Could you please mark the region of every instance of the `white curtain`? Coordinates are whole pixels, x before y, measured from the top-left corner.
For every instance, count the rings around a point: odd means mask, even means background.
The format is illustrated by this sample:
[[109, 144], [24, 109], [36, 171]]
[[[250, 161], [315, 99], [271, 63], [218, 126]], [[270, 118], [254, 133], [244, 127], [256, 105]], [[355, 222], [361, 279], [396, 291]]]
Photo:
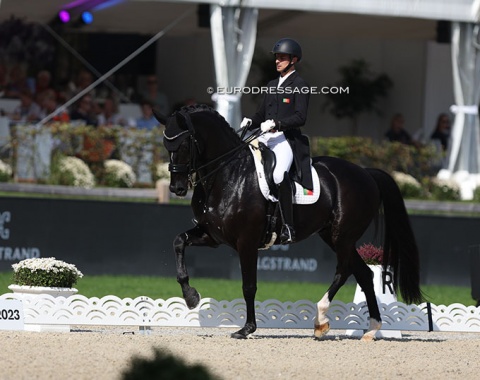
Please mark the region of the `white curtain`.
[[450, 108], [455, 115], [451, 136], [451, 147], [448, 153], [448, 169], [438, 176], [454, 178], [460, 185], [462, 192], [462, 198], [467, 199], [472, 198], [474, 188], [479, 185], [480, 171], [480, 126], [478, 112], [480, 97], [480, 54], [479, 25], [471, 23], [452, 22], [452, 62], [455, 105]]
[[254, 8], [224, 7], [211, 4], [211, 14], [210, 21], [215, 67], [217, 90], [212, 97], [216, 104], [216, 109], [229, 123], [234, 129], [238, 128], [241, 120], [241, 92], [233, 89], [240, 89], [244, 87], [249, 73], [256, 40], [258, 9]]
[[478, 113], [478, 108], [480, 100], [480, 60], [478, 35], [479, 29], [476, 24], [455, 22], [452, 26], [452, 55], [455, 105], [451, 108], [455, 115], [452, 134], [452, 147], [449, 156], [448, 169], [453, 173], [459, 171], [466, 171], [470, 173], [480, 173], [480, 127]]

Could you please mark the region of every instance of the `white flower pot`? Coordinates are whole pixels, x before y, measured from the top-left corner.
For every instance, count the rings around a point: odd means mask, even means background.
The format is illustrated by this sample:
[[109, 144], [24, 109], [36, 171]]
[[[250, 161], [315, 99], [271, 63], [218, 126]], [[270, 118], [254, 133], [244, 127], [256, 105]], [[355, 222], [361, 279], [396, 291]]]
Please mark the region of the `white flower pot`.
[[[393, 272], [389, 267], [384, 275], [383, 271], [383, 267], [380, 265], [368, 265], [373, 273], [373, 277], [374, 289], [378, 303], [382, 303], [387, 304], [398, 301], [396, 295], [393, 289]], [[357, 285], [355, 294], [353, 302], [358, 304], [362, 302], [366, 301], [364, 293], [359, 285]]]
[[21, 295], [35, 295], [46, 294], [50, 295], [54, 297], [60, 297], [58, 296], [68, 297], [77, 293], [79, 291], [75, 288], [52, 287], [28, 286], [12, 284], [7, 287], [14, 293]]
[[[396, 295], [393, 289], [393, 272], [389, 267], [384, 274], [382, 265], [368, 265], [373, 273], [374, 290], [379, 304], [381, 314], [382, 310], [380, 304], [389, 304], [397, 301]], [[384, 329], [377, 332], [376, 337], [395, 338], [402, 338], [401, 331], [397, 330], [386, 330]], [[367, 301], [366, 300], [364, 293], [359, 285], [357, 285], [353, 302], [357, 304]], [[345, 335], [356, 336], [362, 336], [365, 332], [362, 330], [347, 330]], [[384, 322], [384, 328], [387, 326]]]
[[[36, 302], [37, 298], [41, 298], [42, 295], [49, 295], [56, 298], [59, 297], [64, 297], [66, 298], [75, 294], [79, 291], [74, 288], [51, 287], [25, 286], [13, 284], [7, 287], [15, 294], [17, 299], [21, 300], [24, 305], [24, 310], [28, 309], [30, 302]], [[58, 324], [38, 324], [30, 323], [26, 320], [24, 324], [24, 330], [28, 331], [43, 332], [70, 332], [70, 325]]]

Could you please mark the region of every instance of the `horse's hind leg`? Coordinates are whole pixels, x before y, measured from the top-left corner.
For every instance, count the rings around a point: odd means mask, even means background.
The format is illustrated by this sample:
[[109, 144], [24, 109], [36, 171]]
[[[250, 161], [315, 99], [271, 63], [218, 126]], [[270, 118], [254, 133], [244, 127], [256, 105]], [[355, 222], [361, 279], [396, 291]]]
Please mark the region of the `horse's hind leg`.
[[329, 321], [327, 317], [327, 313], [331, 302], [341, 286], [343, 286], [350, 274], [345, 267], [341, 268], [337, 265], [337, 271], [333, 281], [329, 288], [325, 294], [322, 298], [317, 304], [317, 313], [314, 324], [314, 334], [317, 339], [319, 339], [326, 335], [330, 329]]
[[357, 253], [353, 259], [352, 272], [357, 282], [364, 292], [369, 313], [369, 327], [366, 333], [362, 336], [361, 340], [366, 341], [373, 341], [376, 333], [382, 326], [380, 313], [374, 289], [373, 278], [373, 274], [369, 267], [363, 261]]
[[185, 262], [185, 246], [210, 246], [215, 247], [216, 245], [212, 240], [200, 227], [196, 226], [196, 227], [181, 234], [177, 235], [174, 241], [174, 247], [176, 263], [177, 277], [177, 281], [181, 287], [183, 296], [189, 309], [195, 308], [200, 303], [200, 296], [196, 289], [189, 285], [189, 277]]

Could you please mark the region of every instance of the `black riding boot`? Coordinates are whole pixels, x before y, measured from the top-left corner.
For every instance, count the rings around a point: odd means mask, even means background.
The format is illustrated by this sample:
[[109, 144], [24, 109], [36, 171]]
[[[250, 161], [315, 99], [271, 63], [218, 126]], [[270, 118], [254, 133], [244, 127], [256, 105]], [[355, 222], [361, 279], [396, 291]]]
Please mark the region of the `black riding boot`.
[[295, 242], [295, 231], [293, 227], [293, 220], [292, 189], [290, 181], [286, 172], [283, 181], [279, 185], [279, 204], [283, 223], [280, 236], [280, 240], [281, 244], [286, 244]]

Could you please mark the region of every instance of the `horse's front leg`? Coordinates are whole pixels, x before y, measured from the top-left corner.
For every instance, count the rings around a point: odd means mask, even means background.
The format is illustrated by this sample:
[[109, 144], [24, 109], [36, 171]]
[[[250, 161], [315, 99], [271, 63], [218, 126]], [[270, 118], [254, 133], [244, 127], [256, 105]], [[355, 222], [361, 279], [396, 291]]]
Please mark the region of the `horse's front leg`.
[[257, 289], [257, 266], [258, 252], [257, 248], [247, 249], [239, 250], [242, 278], [242, 286], [243, 294], [246, 305], [246, 322], [243, 328], [238, 331], [231, 334], [231, 338], [242, 339], [246, 339], [248, 335], [256, 331], [257, 328], [255, 310], [255, 297]]
[[189, 284], [189, 277], [185, 261], [185, 246], [209, 246], [216, 247], [217, 245], [198, 225], [192, 229], [178, 235], [176, 237], [174, 241], [174, 247], [176, 263], [177, 277], [177, 281], [181, 287], [183, 296], [189, 309], [197, 307], [200, 301], [200, 296], [196, 289]]

